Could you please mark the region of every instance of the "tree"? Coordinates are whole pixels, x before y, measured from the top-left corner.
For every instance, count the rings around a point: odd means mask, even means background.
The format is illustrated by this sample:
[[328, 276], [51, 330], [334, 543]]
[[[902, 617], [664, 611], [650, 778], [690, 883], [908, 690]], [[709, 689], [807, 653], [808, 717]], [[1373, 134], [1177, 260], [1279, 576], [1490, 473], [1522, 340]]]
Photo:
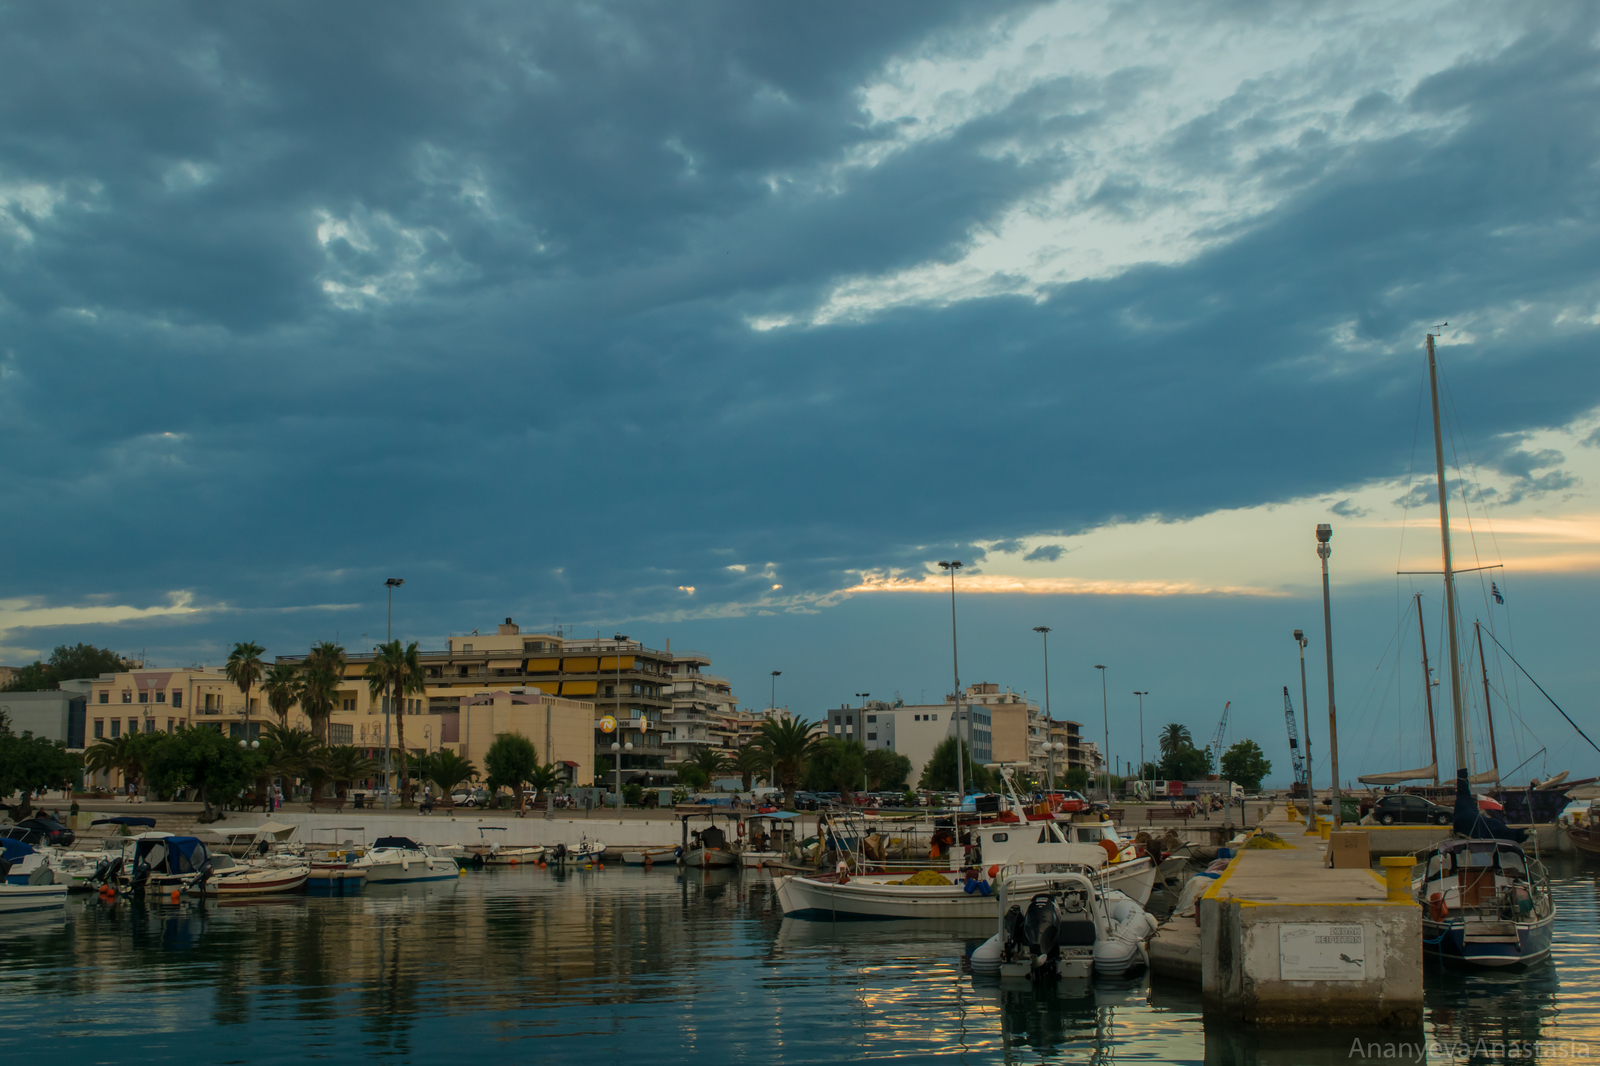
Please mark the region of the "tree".
[[537, 753], [532, 741], [519, 733], [511, 732], [499, 735], [484, 755], [487, 782], [492, 795], [497, 796], [500, 788], [509, 787], [515, 792], [520, 791], [522, 785], [530, 780], [538, 766]]
[[562, 770], [554, 764], [547, 763], [535, 768], [528, 780], [536, 792], [534, 800], [535, 804], [545, 799], [547, 793], [559, 785], [562, 779]]
[[801, 779], [809, 790], [822, 791], [854, 792], [863, 788], [863, 761], [866, 753], [864, 745], [857, 741], [833, 737], [821, 739]]
[[[419, 658], [417, 641], [403, 647], [399, 639], [380, 645], [373, 660], [368, 666], [365, 673], [371, 697], [377, 699], [387, 691], [390, 708], [394, 715], [398, 747], [405, 752], [404, 727], [405, 718], [403, 701], [407, 696], [425, 692], [425, 677]], [[402, 758], [400, 794], [403, 802], [409, 798], [409, 778], [407, 761]]]
[[20, 803], [6, 806], [15, 821], [20, 821], [31, 814], [31, 799], [34, 792], [66, 785], [73, 777], [78, 765], [78, 759], [66, 751], [64, 742], [55, 742], [43, 737], [34, 737], [29, 730], [19, 736], [13, 735], [8, 728], [0, 731], [0, 799], [9, 798], [12, 793], [20, 793]]
[[114, 738], [101, 738], [84, 752], [84, 766], [88, 771], [108, 773], [121, 772], [125, 783], [136, 783], [143, 778], [147, 760], [155, 738], [162, 734], [142, 734], [129, 732]]
[[324, 762], [321, 741], [309, 730], [291, 729], [268, 723], [263, 733], [260, 751], [263, 757], [263, 779], [260, 783], [264, 792], [265, 778], [276, 776], [289, 779], [291, 795], [294, 779], [309, 779], [319, 761]]
[[61, 645], [55, 648], [47, 662], [37, 661], [22, 668], [8, 685], [4, 686], [4, 691], [42, 691], [58, 689], [62, 681], [83, 678], [95, 678], [101, 674], [118, 672], [128, 668], [121, 656], [113, 651], [80, 643], [74, 646]]
[[912, 765], [909, 758], [889, 749], [880, 748], [868, 751], [862, 761], [867, 777], [869, 790], [899, 790], [905, 787]]
[[346, 744], [326, 749], [325, 760], [327, 771], [334, 783], [337, 797], [341, 802], [345, 799], [348, 788], [353, 782], [373, 775], [380, 769], [379, 764], [366, 756], [361, 749]]
[[1164, 757], [1160, 763], [1161, 777], [1170, 780], [1196, 780], [1204, 778], [1213, 772], [1210, 749], [1197, 749], [1191, 746], [1177, 751]]
[[782, 719], [769, 719], [763, 723], [756, 741], [765, 753], [777, 785], [784, 790], [785, 805], [792, 808], [794, 804], [794, 793], [803, 775], [807, 761], [817, 752], [820, 739], [810, 734], [812, 723], [803, 718], [786, 718]]
[[1220, 762], [1221, 774], [1225, 779], [1238, 783], [1248, 791], [1259, 791], [1262, 781], [1271, 771], [1271, 762], [1265, 758], [1263, 751], [1254, 740], [1244, 739], [1233, 744], [1222, 756]]
[[[703, 771], [697, 766], [692, 763], [686, 763], [679, 767], [677, 774], [678, 781], [689, 788], [698, 789], [704, 788], [708, 783], [708, 779]], [[606, 773], [610, 773], [609, 762]]]
[[259, 751], [243, 748], [216, 729], [203, 726], [181, 729], [173, 734], [154, 734], [158, 739], [149, 754], [148, 773], [151, 781], [163, 793], [175, 793], [192, 787], [205, 808], [200, 821], [216, 821], [213, 801], [235, 796], [261, 772], [265, 758]]
[[302, 681], [301, 703], [312, 722], [314, 732], [325, 742], [327, 738], [327, 727], [341, 683], [345, 658], [345, 648], [333, 642], [323, 641], [313, 646], [304, 663], [304, 673]]
[[1159, 735], [1159, 751], [1164, 756], [1170, 756], [1185, 749], [1193, 747], [1192, 737], [1187, 727], [1177, 723], [1172, 723], [1164, 726]]
[[[951, 736], [940, 742], [924, 767], [919, 782], [919, 788], [940, 791], [953, 790], [958, 787], [957, 773], [956, 738]], [[963, 743], [962, 747], [965, 757], [965, 781], [968, 787], [989, 791], [994, 787], [993, 776], [985, 767], [973, 762], [970, 745]]]
[[725, 755], [721, 752], [709, 747], [703, 747], [696, 751], [690, 762], [694, 766], [699, 770], [708, 784], [714, 782], [717, 777], [728, 772], [731, 768], [728, 760]]
[[737, 750], [731, 761], [731, 770], [741, 776], [742, 791], [749, 792], [755, 781], [768, 767], [767, 756], [758, 744], [747, 742]]
[[265, 665], [260, 656], [265, 652], [265, 648], [252, 642], [241, 642], [234, 645], [225, 665], [224, 675], [240, 689], [244, 700], [246, 724], [249, 720], [249, 692], [261, 678], [265, 670]]
[[267, 670], [262, 685], [270, 709], [278, 716], [280, 726], [287, 728], [289, 711], [302, 697], [305, 687], [301, 672], [291, 663], [277, 663]]
[[466, 759], [449, 749], [442, 749], [429, 758], [427, 778], [441, 790], [441, 798], [447, 799], [454, 790], [477, 776], [478, 770], [471, 761]]

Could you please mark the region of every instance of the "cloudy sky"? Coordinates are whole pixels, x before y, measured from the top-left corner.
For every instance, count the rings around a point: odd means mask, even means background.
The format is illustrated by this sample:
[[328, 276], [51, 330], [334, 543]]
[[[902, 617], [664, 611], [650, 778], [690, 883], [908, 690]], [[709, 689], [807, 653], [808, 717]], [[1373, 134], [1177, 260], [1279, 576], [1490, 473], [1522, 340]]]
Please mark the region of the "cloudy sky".
[[[1132, 689], [1150, 689], [1147, 720], [1185, 722], [1203, 741], [1233, 699], [1231, 737], [1256, 736], [1285, 771], [1281, 686], [1298, 679], [1290, 628], [1310, 632], [1312, 707], [1327, 718], [1314, 524], [1332, 521], [1343, 774], [1418, 764], [1423, 745], [1411, 592], [1422, 592], [1432, 652], [1443, 642], [1438, 581], [1394, 572], [1438, 567], [1422, 337], [1439, 333], [1461, 565], [1496, 565], [1504, 607], [1467, 581], [1463, 617], [1484, 619], [1579, 721], [1593, 721], [1592, 603], [1600, 585], [1600, 283], [1600, 38], [1594, 6], [1581, 3], [918, 3], [871, 4], [431, 4], [7, 6], [0, 19], [0, 492], [8, 503], [0, 578], [0, 660], [22, 662], [64, 641], [94, 640], [168, 665], [217, 660], [239, 638], [291, 653], [327, 636], [358, 648], [383, 635], [383, 579], [400, 575], [396, 633], [429, 646], [508, 616], [707, 651], [749, 706], [765, 705], [776, 668], [780, 702], [813, 713], [860, 693], [936, 699], [949, 689], [948, 611], [935, 561], [961, 557], [963, 676], [1041, 693], [1044, 660], [1032, 626], [1050, 624], [1053, 709], [1110, 730], [1114, 755], [1137, 748]], [[1502, 658], [1489, 656], [1504, 757], [1538, 770], [1600, 771], [1600, 760]], [[1111, 665], [1105, 715], [1094, 663]]]

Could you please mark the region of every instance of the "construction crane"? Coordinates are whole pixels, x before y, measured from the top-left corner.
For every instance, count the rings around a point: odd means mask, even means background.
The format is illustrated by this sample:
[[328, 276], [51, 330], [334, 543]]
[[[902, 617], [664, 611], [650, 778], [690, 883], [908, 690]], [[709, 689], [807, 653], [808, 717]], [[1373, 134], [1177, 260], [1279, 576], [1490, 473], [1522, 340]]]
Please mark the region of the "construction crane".
[[1231, 704], [1231, 700], [1226, 702], [1221, 719], [1209, 747], [1211, 752], [1213, 772], [1220, 773], [1220, 760], [1222, 756], [1224, 739], [1228, 720], [1229, 711]]
[[1286, 721], [1295, 786], [1303, 795], [1307, 778], [1305, 760], [1299, 742], [1295, 715], [1288, 687], [1283, 688]]

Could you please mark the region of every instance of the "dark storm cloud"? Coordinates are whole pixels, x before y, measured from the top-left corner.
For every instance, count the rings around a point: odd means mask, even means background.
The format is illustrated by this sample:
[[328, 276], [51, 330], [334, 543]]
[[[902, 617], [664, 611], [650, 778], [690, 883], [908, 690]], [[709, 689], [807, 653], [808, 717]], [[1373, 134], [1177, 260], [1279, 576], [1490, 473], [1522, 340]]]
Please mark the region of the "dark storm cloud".
[[[1118, 517], [1185, 516], [1323, 491], [1405, 471], [1420, 361], [1349, 353], [1330, 340], [1342, 324], [1379, 348], [1423, 322], [1591, 293], [1597, 256], [1593, 35], [1553, 28], [1428, 80], [1408, 100], [1362, 98], [1348, 120], [1450, 113], [1448, 133], [1379, 133], [1338, 156], [1317, 136], [1277, 148], [1258, 167], [1286, 199], [1267, 217], [1189, 262], [1058, 287], [1041, 300], [1001, 296], [759, 332], [751, 318], [806, 314], [841, 280], [957, 258], [1002, 211], [1040, 193], [1078, 163], [1051, 146], [1100, 121], [1119, 84], [1060, 78], [940, 135], [895, 148], [896, 128], [869, 120], [857, 91], [896, 59], [927, 47], [976, 49], [993, 31], [993, 5], [848, 5], [787, 15], [763, 7], [341, 6], [293, 16], [273, 7], [9, 8], [0, 47], [0, 316], [0, 446], [12, 512], [60, 516], [11, 530], [4, 594], [151, 602], [180, 587], [205, 600], [264, 607], [359, 600], [399, 568], [444, 629], [510, 613], [615, 618], [829, 592], [853, 584], [859, 570], [983, 556], [974, 543], [1081, 530]], [[1566, 422], [1600, 401], [1593, 331], [1528, 324], [1447, 352], [1457, 406], [1479, 441]], [[1162, 147], [1174, 166], [1217, 168], [1238, 128], [1238, 99]], [[1171, 200], [1172, 191], [1121, 177], [1101, 184], [1093, 206], [1135, 216]], [[1552, 463], [1510, 450], [1495, 461], [1527, 491], [1551, 491]], [[1131, 60], [1122, 83], [1152, 77]]]

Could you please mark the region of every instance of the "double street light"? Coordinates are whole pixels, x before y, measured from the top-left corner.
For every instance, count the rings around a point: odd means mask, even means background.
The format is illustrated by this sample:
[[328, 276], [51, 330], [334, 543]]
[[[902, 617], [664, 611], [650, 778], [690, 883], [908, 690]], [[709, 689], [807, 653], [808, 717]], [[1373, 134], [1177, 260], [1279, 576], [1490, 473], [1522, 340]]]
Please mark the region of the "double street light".
[[[392, 773], [390, 739], [390, 707], [395, 701], [394, 687], [391, 683], [391, 693], [384, 706], [384, 810], [388, 810], [390, 806], [390, 796], [392, 788], [391, 777]], [[385, 581], [388, 592], [388, 605], [386, 627], [386, 640], [392, 643], [392, 600], [394, 590], [404, 584], [404, 579], [390, 578]]]
[[[961, 690], [959, 678], [958, 651], [956, 621], [955, 582], [956, 573], [964, 564], [959, 560], [949, 561], [939, 561], [938, 565], [949, 574], [951, 591], [952, 649], [954, 691], [956, 758], [958, 777], [958, 801], [955, 819], [956, 839], [959, 846], [959, 813], [965, 801], [965, 750], [962, 737]], [[952, 869], [954, 865], [957, 849], [952, 848]]]
[[1048, 634], [1051, 630], [1050, 626], [1033, 626], [1033, 631], [1040, 634], [1043, 639], [1044, 672], [1046, 703], [1046, 725], [1045, 750], [1050, 753], [1049, 788], [1054, 791], [1054, 753], [1057, 748], [1052, 746], [1053, 722], [1050, 707], [1048, 663]]
[[[1142, 721], [1142, 697], [1149, 694], [1149, 690], [1134, 690], [1133, 694], [1139, 698], [1140, 759], [1140, 780], [1144, 780], [1146, 776], [1146, 765], [1145, 738]], [[1148, 794], [1144, 798], [1149, 799]]]
[[1106, 666], [1102, 664], [1096, 664], [1095, 669], [1101, 672], [1102, 682], [1104, 728], [1104, 739], [1105, 749], [1102, 753], [1102, 758], [1105, 769], [1105, 780], [1106, 802], [1111, 803], [1111, 788], [1110, 784], [1111, 768], [1111, 755], [1109, 749], [1109, 718], [1108, 701], [1106, 685]]

